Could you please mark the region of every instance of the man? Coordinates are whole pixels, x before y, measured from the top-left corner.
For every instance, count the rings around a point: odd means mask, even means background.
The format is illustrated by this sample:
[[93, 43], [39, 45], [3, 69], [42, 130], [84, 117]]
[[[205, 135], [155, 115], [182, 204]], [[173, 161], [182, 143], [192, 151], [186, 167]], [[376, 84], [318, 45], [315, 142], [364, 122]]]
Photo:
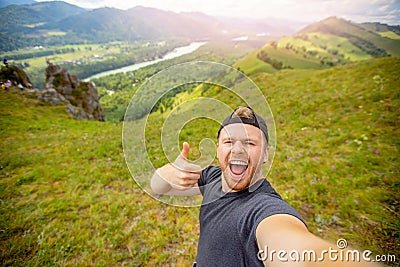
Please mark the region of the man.
[[[189, 144], [185, 142], [181, 153], [174, 163], [165, 165], [155, 171], [151, 181], [152, 190], [158, 194], [181, 195], [190, 195], [203, 194], [203, 201], [200, 211], [200, 235], [198, 245], [197, 266], [298, 266], [366, 266], [366, 261], [356, 263], [351, 261], [340, 260], [339, 251], [330, 258], [327, 252], [332, 253], [329, 248], [338, 250], [336, 246], [322, 240], [310, 233], [301, 217], [292, 207], [282, 200], [280, 196], [262, 175], [262, 166], [268, 159], [268, 131], [265, 121], [249, 107], [240, 107], [224, 120], [218, 132], [217, 154], [219, 166], [210, 166], [202, 170], [200, 166], [190, 163], [187, 158], [190, 149]], [[315, 251], [315, 255], [309, 255], [311, 250]], [[302, 252], [307, 251], [307, 256]]]

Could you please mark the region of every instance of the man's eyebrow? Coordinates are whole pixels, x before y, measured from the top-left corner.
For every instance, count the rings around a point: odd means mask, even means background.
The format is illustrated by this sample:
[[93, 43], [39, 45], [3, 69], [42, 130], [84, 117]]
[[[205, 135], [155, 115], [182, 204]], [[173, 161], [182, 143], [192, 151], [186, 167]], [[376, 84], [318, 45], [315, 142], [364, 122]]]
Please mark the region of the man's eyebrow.
[[252, 138], [248, 137], [244, 138], [236, 138], [228, 136], [229, 137], [224, 137], [220, 139], [223, 140], [235, 140], [246, 141], [250, 141], [254, 142], [258, 140], [258, 138]]

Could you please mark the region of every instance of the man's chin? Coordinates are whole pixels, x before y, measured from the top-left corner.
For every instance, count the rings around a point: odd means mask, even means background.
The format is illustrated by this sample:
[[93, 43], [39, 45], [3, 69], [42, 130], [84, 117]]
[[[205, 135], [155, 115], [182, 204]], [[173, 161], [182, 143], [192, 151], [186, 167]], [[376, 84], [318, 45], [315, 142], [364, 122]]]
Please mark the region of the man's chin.
[[260, 175], [256, 175], [254, 170], [250, 169], [247, 169], [245, 175], [239, 179], [236, 178], [238, 177], [233, 176], [230, 174], [230, 170], [225, 170], [223, 173], [223, 178], [228, 187], [229, 192], [230, 191], [241, 191], [246, 189], [259, 180], [262, 176], [260, 173]]
[[249, 187], [250, 181], [247, 176], [241, 177], [243, 178], [238, 179], [235, 177], [230, 176], [229, 173], [227, 176], [225, 173], [224, 178], [228, 187], [230, 191], [240, 191], [245, 189]]

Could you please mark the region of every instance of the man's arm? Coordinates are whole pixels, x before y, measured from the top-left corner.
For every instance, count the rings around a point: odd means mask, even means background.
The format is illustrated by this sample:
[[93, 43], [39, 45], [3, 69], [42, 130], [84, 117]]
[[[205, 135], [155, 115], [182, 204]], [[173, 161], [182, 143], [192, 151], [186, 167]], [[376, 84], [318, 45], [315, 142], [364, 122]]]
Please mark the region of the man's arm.
[[[256, 230], [256, 237], [260, 251], [263, 250], [263, 253], [259, 253], [258, 257], [264, 260], [264, 266], [272, 267], [289, 266], [300, 266], [304, 267], [325, 266], [341, 266], [364, 267], [362, 266], [374, 267], [383, 266], [376, 263], [368, 262], [364, 260], [361, 251], [359, 261], [353, 260], [351, 252], [346, 254], [347, 249], [340, 250], [336, 245], [323, 240], [309, 232], [305, 225], [298, 219], [292, 215], [282, 214], [278, 214], [269, 217], [260, 222]], [[349, 260], [345, 260], [347, 255], [350, 255]], [[296, 258], [299, 257], [299, 260], [291, 260]], [[343, 258], [339, 257], [342, 252]]]
[[200, 191], [198, 185], [198, 181], [200, 177], [201, 167], [197, 165], [188, 162], [187, 158], [190, 148], [188, 143], [184, 142], [182, 152], [174, 162], [175, 163], [169, 163], [156, 170], [152, 177], [151, 182], [151, 187], [153, 191], [158, 194], [173, 195], [186, 196], [199, 195]]

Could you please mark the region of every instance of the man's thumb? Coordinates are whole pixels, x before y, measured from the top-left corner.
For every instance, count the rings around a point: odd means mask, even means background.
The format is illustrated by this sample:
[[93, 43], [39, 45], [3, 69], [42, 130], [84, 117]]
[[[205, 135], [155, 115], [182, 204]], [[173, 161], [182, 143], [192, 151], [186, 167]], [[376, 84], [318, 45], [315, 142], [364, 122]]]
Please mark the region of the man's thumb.
[[186, 142], [183, 143], [183, 147], [181, 153], [181, 154], [183, 158], [187, 159], [189, 152], [190, 149], [190, 145]]

